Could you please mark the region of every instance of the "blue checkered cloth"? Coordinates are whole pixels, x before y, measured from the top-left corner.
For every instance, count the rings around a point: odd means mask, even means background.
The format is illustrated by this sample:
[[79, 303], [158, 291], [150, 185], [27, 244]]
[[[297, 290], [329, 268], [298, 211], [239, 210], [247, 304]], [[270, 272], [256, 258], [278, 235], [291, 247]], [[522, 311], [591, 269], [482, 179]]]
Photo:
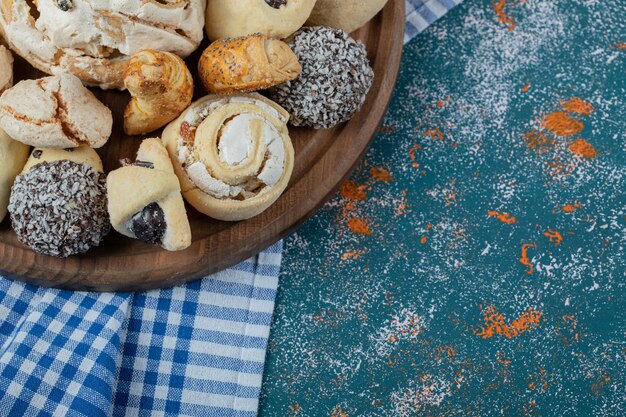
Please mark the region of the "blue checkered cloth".
[[409, 41], [423, 31], [453, 8], [463, 2], [463, 0], [406, 0], [406, 18], [407, 18], [405, 34], [405, 43]]
[[138, 293], [91, 293], [47, 289], [0, 278], [0, 416], [159, 416], [256, 416], [263, 369], [281, 262], [282, 244], [278, 243], [252, 258], [232, 268], [186, 285], [168, 289]]
[[[168, 289], [139, 293], [96, 293], [63, 291], [32, 286], [0, 277], [0, 416], [185, 416], [254, 417], [257, 413], [265, 358], [280, 269], [282, 246], [279, 242], [256, 256], [232, 268], [186, 285]], [[407, 40], [416, 35], [460, 0], [407, 0]]]

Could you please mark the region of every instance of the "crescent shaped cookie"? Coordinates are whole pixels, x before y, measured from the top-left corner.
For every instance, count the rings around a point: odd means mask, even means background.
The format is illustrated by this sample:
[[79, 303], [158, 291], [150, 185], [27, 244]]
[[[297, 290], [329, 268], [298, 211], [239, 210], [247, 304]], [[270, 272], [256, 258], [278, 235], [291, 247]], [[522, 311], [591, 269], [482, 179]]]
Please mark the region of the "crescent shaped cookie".
[[153, 138], [142, 141], [137, 156], [137, 160], [109, 173], [107, 178], [108, 208], [112, 225], [120, 234], [149, 243], [158, 243], [166, 250], [175, 251], [187, 248], [191, 243], [191, 232], [178, 179], [175, 173], [167, 152], [160, 140]]
[[165, 128], [163, 138], [181, 185], [184, 198], [200, 212], [219, 220], [232, 221], [244, 220], [260, 214], [276, 201], [286, 188], [292, 173], [294, 161], [294, 151], [287, 128], [288, 113], [275, 103], [256, 93], [229, 96], [210, 95], [196, 101], [180, 117]]
[[147, 48], [175, 53], [184, 58], [197, 48], [203, 36], [202, 30], [204, 23], [205, 0], [39, 0], [35, 1], [17, 0], [2, 0], [0, 10], [0, 33], [13, 50], [38, 69], [51, 74], [71, 72], [89, 85], [98, 85], [103, 88], [123, 88], [123, 72], [130, 55]]
[[239, 37], [255, 33], [260, 33], [272, 37], [281, 39], [287, 37], [302, 27], [312, 10], [316, 0], [208, 0], [207, 4], [205, 28], [210, 40]]

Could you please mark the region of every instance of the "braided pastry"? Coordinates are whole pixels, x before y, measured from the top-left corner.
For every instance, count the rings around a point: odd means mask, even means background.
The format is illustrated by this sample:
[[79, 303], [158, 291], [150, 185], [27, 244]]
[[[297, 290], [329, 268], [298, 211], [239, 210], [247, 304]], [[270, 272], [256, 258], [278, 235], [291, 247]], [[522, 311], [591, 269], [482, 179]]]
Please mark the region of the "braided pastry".
[[133, 97], [124, 112], [124, 130], [129, 135], [147, 134], [163, 126], [179, 116], [184, 109], [188, 107], [192, 100], [193, 92], [193, 81], [192, 76], [183, 60], [173, 53], [150, 50], [143, 50], [133, 55], [124, 73], [124, 82], [125, 86]]
[[0, 15], [0, 33], [15, 52], [23, 57], [36, 68], [51, 74], [66, 72], [74, 73], [86, 83], [104, 88], [123, 88], [122, 74], [130, 55], [147, 48], [172, 52], [185, 57], [197, 48], [203, 36], [202, 29], [204, 22], [205, 0], [8, 0], [1, 0]]
[[191, 243], [191, 233], [178, 179], [175, 174], [167, 152], [159, 139], [145, 139], [141, 144], [137, 156], [137, 160], [109, 173], [107, 180], [108, 208], [112, 226], [123, 235], [141, 240], [147, 243], [159, 243], [165, 250], [175, 251], [187, 248]]
[[179, 178], [185, 199], [200, 212], [217, 219], [229, 221], [248, 219], [261, 213], [277, 200], [285, 189], [291, 176], [294, 160], [294, 152], [287, 128], [288, 113], [275, 103], [255, 93], [224, 97], [224, 96], [209, 95], [195, 102], [180, 117], [165, 128], [163, 138]]

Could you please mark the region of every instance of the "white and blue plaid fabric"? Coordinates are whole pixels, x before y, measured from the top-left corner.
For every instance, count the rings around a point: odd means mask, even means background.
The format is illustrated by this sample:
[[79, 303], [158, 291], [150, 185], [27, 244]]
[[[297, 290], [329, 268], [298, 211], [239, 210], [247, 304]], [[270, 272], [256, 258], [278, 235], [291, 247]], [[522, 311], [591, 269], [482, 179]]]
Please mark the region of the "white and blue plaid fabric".
[[162, 290], [138, 293], [91, 293], [47, 289], [0, 278], [0, 416], [205, 416], [256, 416], [263, 369], [281, 262], [282, 243], [277, 243], [258, 255], [232, 268], [183, 286]]
[[406, 19], [407, 17], [405, 36], [405, 43], [409, 41], [423, 31], [453, 8], [463, 2], [463, 0], [406, 0]]
[[[162, 290], [138, 293], [96, 293], [63, 291], [32, 286], [0, 277], [0, 416], [81, 416], [85, 417], [116, 416], [153, 416], [252, 417], [257, 415], [265, 357], [280, 269], [282, 246], [279, 242], [256, 256], [232, 268], [183, 286]], [[419, 33], [461, 0], [407, 0], [407, 40]]]

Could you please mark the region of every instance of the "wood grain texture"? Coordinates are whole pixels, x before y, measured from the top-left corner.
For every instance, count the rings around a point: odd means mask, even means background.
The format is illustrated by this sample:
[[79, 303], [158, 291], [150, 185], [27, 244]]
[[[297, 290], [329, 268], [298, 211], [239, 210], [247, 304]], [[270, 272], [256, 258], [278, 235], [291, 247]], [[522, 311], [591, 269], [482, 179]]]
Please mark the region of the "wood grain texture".
[[[362, 110], [348, 123], [329, 130], [316, 130], [289, 127], [296, 154], [294, 171], [288, 188], [278, 201], [264, 213], [250, 220], [233, 223], [217, 221], [203, 216], [187, 205], [193, 236], [192, 246], [182, 252], [168, 252], [155, 245], [149, 245], [124, 237], [113, 231], [100, 246], [85, 254], [64, 259], [58, 259], [34, 253], [19, 242], [7, 218], [0, 227], [0, 275], [38, 285], [78, 290], [109, 291], [130, 291], [160, 288], [181, 284], [227, 268], [257, 253], [291, 232], [325, 203], [365, 153], [381, 122], [392, 94], [401, 60], [405, 20], [404, 0], [391, 0], [382, 12], [366, 26], [352, 35], [365, 43], [375, 75], [374, 83]], [[123, 134], [122, 113], [130, 97], [126, 92], [94, 90], [94, 93], [112, 109], [115, 121], [112, 136], [106, 146], [98, 150], [103, 160], [106, 172], [119, 167], [119, 158], [133, 157], [143, 137], [128, 137]], [[15, 69], [16, 80], [44, 76], [22, 60], [16, 58]], [[204, 44], [187, 61], [189, 68], [195, 73], [200, 52], [208, 45]], [[196, 99], [204, 94], [196, 78]], [[159, 131], [145, 137], [159, 136]]]

